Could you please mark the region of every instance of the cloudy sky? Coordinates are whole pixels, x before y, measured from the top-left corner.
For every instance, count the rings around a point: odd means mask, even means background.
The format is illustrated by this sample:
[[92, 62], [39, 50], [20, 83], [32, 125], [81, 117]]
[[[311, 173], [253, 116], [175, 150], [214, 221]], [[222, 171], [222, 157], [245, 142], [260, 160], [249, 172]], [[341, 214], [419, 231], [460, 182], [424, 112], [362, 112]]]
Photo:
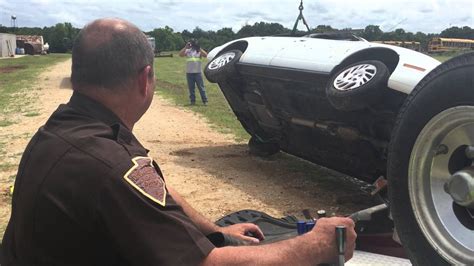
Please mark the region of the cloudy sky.
[[[288, 28], [292, 28], [298, 14], [299, 0], [154, 0], [139, 0], [133, 1], [123, 0], [0, 0], [0, 24], [9, 26], [11, 22], [10, 15], [17, 15], [17, 26], [49, 26], [62, 22], [71, 22], [74, 26], [79, 28], [91, 20], [102, 17], [118, 17], [126, 19], [134, 23], [145, 31], [160, 27], [169, 26], [177, 32], [186, 29], [191, 31], [197, 26], [205, 30], [216, 30], [226, 27], [231, 27], [236, 32], [244, 25], [262, 21], [279, 23]], [[412, 32], [438, 33], [449, 26], [468, 26], [474, 29], [474, 0], [468, 0], [313, 0], [304, 0], [304, 9], [303, 13], [311, 28], [321, 24], [328, 25], [337, 28], [363, 28], [368, 24], [380, 25], [383, 31], [389, 31], [399, 27]], [[303, 29], [302, 25], [298, 28]]]

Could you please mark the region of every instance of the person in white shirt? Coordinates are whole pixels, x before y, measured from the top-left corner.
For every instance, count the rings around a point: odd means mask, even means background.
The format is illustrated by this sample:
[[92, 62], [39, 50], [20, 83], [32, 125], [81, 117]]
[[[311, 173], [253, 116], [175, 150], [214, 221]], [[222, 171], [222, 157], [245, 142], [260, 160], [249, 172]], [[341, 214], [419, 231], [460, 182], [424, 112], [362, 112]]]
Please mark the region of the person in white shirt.
[[187, 56], [186, 70], [186, 74], [190, 100], [190, 105], [195, 105], [196, 100], [195, 91], [195, 87], [197, 84], [203, 105], [207, 105], [208, 100], [207, 98], [203, 80], [201, 72], [202, 68], [201, 58], [207, 58], [207, 52], [201, 48], [196, 40], [192, 39], [187, 42], [185, 47], [180, 50], [179, 55], [182, 57]]

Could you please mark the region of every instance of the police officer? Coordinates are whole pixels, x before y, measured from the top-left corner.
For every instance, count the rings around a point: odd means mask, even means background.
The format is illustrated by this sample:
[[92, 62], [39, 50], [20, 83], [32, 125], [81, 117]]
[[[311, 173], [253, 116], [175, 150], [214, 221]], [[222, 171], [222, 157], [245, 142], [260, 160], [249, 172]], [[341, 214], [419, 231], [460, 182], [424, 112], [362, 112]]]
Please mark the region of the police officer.
[[71, 79], [74, 92], [69, 102], [59, 107], [33, 137], [23, 154], [15, 183], [12, 205], [12, 214], [3, 241], [2, 253], [4, 261], [1, 265], [171, 265], [278, 264], [313, 264], [333, 261], [336, 257], [335, 237], [334, 232], [335, 224], [348, 226], [346, 260], [352, 256], [355, 238], [354, 225], [350, 219], [342, 218], [321, 219], [311, 232], [293, 239], [272, 244], [216, 248], [205, 236], [216, 231], [230, 235], [248, 243], [256, 244], [265, 237], [258, 227], [252, 224], [240, 224], [223, 228], [218, 227], [196, 211], [166, 183], [158, 166], [132, 133], [133, 126], [149, 107], [153, 97], [155, 85], [153, 66], [153, 53], [144, 34], [134, 25], [119, 19], [98, 19], [83, 28], [74, 42]]

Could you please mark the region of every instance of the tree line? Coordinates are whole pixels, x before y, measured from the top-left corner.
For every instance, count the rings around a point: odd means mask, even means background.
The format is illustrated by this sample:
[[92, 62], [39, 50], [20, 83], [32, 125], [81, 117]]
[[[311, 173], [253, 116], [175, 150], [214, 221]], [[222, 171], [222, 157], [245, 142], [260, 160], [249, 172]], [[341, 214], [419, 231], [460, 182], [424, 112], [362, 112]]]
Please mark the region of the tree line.
[[[216, 31], [206, 31], [198, 27], [191, 31], [185, 30], [181, 32], [176, 32], [170, 27], [157, 28], [144, 33], [155, 38], [157, 51], [174, 51], [179, 50], [184, 46], [185, 42], [192, 38], [198, 40], [202, 48], [208, 50], [232, 40], [245, 37], [256, 36], [283, 35], [291, 35], [291, 30], [278, 23], [258, 22], [252, 25], [245, 25], [235, 33], [231, 28], [226, 27]], [[408, 32], [401, 28], [388, 32], [382, 31], [378, 25], [369, 25], [362, 29], [355, 29], [347, 28], [341, 29], [333, 28], [328, 25], [320, 25], [312, 29], [310, 33], [317, 33], [339, 31], [344, 31], [353, 32], [357, 35], [371, 41], [411, 41], [420, 42], [422, 49], [426, 50], [429, 41], [434, 37], [474, 39], [474, 29], [467, 26], [461, 27], [451, 27], [444, 30], [438, 34], [418, 32], [414, 33]], [[19, 35], [42, 35], [45, 42], [49, 43], [51, 52], [55, 52], [62, 53], [71, 51], [73, 42], [80, 29], [74, 28], [70, 22], [59, 23], [54, 26], [41, 28], [37, 27], [25, 27], [13, 28], [0, 25], [0, 33], [13, 33]], [[296, 35], [302, 35], [307, 33], [299, 31]]]

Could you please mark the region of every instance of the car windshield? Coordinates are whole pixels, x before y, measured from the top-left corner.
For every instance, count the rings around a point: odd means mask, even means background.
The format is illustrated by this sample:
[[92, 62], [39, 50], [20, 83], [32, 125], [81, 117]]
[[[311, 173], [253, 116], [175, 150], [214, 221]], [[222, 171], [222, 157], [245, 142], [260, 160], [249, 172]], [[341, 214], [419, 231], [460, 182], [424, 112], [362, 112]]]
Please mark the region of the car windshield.
[[336, 40], [355, 41], [364, 41], [366, 40], [353, 34], [348, 32], [331, 32], [327, 33], [317, 33], [309, 34], [302, 37], [314, 38], [323, 39]]

